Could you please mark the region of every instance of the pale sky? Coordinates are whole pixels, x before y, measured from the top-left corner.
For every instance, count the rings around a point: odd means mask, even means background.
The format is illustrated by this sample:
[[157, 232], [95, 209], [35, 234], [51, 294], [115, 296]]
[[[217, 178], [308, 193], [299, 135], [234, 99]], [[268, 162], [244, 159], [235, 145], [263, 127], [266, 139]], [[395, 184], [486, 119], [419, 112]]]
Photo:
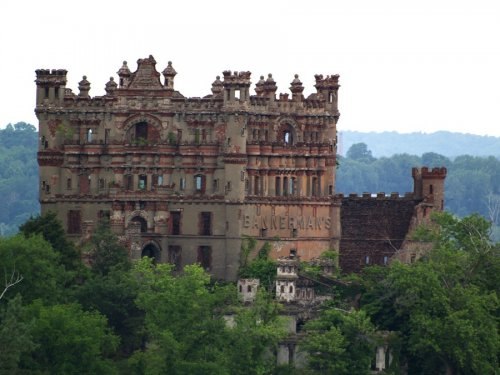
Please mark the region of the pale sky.
[[299, 74], [307, 95], [314, 91], [314, 74], [340, 74], [339, 108], [341, 115], [337, 130], [423, 132], [442, 130], [500, 136], [500, 0], [343, 0], [308, 1], [255, 0], [151, 1], [105, 1], [14, 0], [2, 2], [0, 9], [0, 126], [21, 121], [38, 125], [34, 115], [35, 95], [35, 68], [68, 69], [68, 86], [78, 93], [77, 84], [85, 74], [91, 83], [90, 95], [103, 95], [105, 82], [118, 71], [123, 60], [127, 60], [131, 70], [135, 72], [137, 59], [154, 55], [160, 73], [171, 59], [176, 70], [175, 88], [186, 96], [203, 96], [210, 93], [211, 83], [224, 70], [251, 71], [254, 85], [261, 75], [272, 73], [280, 92], [288, 92], [295, 73]]

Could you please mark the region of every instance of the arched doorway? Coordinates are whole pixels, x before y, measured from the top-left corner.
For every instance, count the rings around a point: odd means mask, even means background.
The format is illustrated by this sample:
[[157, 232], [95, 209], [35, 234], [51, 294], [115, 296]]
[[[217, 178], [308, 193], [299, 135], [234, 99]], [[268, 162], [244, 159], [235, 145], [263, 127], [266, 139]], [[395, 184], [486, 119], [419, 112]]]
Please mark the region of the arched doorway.
[[158, 247], [154, 244], [150, 243], [145, 246], [144, 247], [141, 253], [141, 257], [148, 257], [153, 259], [153, 263], [157, 264], [160, 260], [160, 251]]

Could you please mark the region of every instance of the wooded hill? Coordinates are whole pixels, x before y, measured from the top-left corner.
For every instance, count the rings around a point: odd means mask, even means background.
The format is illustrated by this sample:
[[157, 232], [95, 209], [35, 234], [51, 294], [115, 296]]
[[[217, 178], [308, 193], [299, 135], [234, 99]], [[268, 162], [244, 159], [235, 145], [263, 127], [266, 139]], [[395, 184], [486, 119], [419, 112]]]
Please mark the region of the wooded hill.
[[461, 155], [484, 156], [493, 156], [500, 157], [500, 137], [484, 136], [443, 131], [439, 131], [434, 133], [425, 133], [417, 132], [413, 133], [381, 132], [369, 132], [343, 131], [339, 133], [339, 153], [344, 156], [350, 147], [354, 144], [359, 143], [366, 143], [375, 157], [389, 157], [395, 154], [407, 153], [413, 155], [420, 155], [430, 152], [435, 152], [451, 158]]

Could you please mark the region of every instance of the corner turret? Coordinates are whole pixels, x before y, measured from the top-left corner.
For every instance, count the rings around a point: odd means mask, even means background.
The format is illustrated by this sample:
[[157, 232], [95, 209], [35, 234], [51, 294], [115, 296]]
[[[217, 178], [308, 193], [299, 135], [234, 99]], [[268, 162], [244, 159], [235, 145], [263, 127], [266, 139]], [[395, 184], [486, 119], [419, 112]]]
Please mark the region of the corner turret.
[[36, 79], [35, 81], [37, 86], [36, 101], [37, 106], [45, 103], [47, 104], [52, 103], [61, 102], [64, 96], [65, 88], [67, 81], [66, 75], [68, 70], [60, 69], [55, 69], [51, 70], [47, 69], [40, 69], [36, 71]]
[[433, 204], [435, 209], [441, 211], [444, 209], [444, 183], [447, 173], [447, 169], [444, 167], [430, 169], [427, 167], [420, 168], [412, 168], [412, 176], [414, 180], [414, 193], [416, 198], [423, 199]]
[[315, 75], [316, 82], [315, 87], [317, 89], [317, 93], [321, 95], [325, 101], [328, 106], [330, 106], [333, 113], [334, 114], [338, 113], [338, 90], [340, 86], [338, 82], [339, 80], [339, 74], [329, 75], [325, 77], [322, 75]]

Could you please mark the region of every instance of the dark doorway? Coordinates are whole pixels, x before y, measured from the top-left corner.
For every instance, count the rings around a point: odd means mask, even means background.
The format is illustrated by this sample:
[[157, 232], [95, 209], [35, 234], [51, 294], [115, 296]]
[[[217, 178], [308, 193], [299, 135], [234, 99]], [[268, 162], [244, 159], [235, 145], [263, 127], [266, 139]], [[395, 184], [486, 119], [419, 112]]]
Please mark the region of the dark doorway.
[[141, 257], [148, 257], [153, 259], [153, 263], [155, 263], [155, 264], [160, 261], [160, 252], [158, 248], [153, 244], [150, 243], [143, 248], [141, 255]]

